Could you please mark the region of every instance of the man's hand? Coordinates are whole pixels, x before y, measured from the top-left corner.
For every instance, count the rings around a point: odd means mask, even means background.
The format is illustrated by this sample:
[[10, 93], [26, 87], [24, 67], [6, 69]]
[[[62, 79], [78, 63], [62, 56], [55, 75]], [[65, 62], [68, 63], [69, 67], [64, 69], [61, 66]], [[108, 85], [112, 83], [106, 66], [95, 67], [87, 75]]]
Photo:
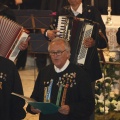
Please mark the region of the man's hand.
[[47, 37], [51, 40], [52, 40], [59, 35], [57, 35], [58, 30], [47, 30]]
[[19, 46], [19, 48], [21, 51], [27, 49], [28, 45], [28, 40], [29, 42], [30, 38], [29, 36], [25, 42], [21, 42]]
[[15, 4], [17, 5], [22, 4], [22, 0], [15, 0]]
[[35, 108], [31, 106], [31, 110], [32, 112], [37, 114], [41, 112], [39, 109], [35, 109]]
[[60, 106], [62, 107], [58, 109], [60, 110], [58, 110], [61, 114], [68, 115], [70, 111], [70, 107], [67, 105], [62, 105], [64, 106]]
[[95, 40], [92, 39], [94, 38], [88, 37], [90, 38], [86, 38], [84, 41], [84, 43], [83, 43], [86, 48], [89, 48], [94, 46], [95, 44]]

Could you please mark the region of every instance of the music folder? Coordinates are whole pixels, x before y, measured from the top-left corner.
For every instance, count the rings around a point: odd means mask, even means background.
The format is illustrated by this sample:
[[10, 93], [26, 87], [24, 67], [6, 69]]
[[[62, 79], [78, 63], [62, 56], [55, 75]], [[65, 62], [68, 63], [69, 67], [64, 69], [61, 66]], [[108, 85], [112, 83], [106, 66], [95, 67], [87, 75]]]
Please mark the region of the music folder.
[[51, 103], [37, 102], [28, 102], [28, 104], [29, 104], [35, 108], [39, 109], [41, 112], [41, 113], [46, 114], [52, 114], [58, 112], [59, 106], [54, 105], [56, 104]]
[[23, 99], [29, 104], [35, 108], [40, 110], [42, 114], [50, 114], [57, 113], [59, 108], [60, 108], [60, 107], [52, 103], [51, 103], [37, 102], [37, 101], [31, 98], [27, 97], [23, 95], [22, 95], [12, 92], [11, 94], [19, 97]]

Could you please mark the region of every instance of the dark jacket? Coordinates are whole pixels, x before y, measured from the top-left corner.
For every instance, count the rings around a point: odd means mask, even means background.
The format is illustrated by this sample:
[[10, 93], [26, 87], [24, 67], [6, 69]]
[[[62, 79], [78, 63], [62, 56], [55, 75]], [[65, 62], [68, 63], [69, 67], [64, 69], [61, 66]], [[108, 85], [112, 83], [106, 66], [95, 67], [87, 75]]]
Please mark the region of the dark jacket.
[[0, 4], [0, 15], [6, 16], [8, 18], [12, 20], [15, 20], [15, 17], [13, 12], [12, 9], [11, 10], [8, 6], [1, 3]]
[[[90, 78], [88, 74], [80, 67], [76, 66], [78, 65], [71, 64], [63, 71], [59, 73], [57, 73], [54, 69], [54, 65], [51, 64], [43, 69], [39, 74], [36, 81], [34, 89], [32, 93], [31, 98], [34, 98], [36, 101], [43, 102], [46, 97], [45, 96], [45, 88], [47, 88], [49, 86], [51, 78], [53, 80], [53, 84], [51, 88], [52, 88], [50, 100], [51, 103], [56, 104], [58, 92], [59, 92], [59, 84], [62, 84], [63, 86], [60, 98], [59, 105], [60, 107], [61, 105], [62, 98], [64, 95], [63, 96], [64, 87], [67, 83], [69, 87], [68, 87], [65, 100], [65, 105], [69, 105], [70, 107], [70, 113], [67, 115], [63, 115], [58, 112], [57, 113], [49, 114], [40, 114], [40, 120], [80, 120], [89, 120], [90, 115], [93, 113], [94, 109], [94, 99], [90, 82]], [[31, 113], [33, 113], [32, 112], [29, 105], [27, 108], [27, 111]]]
[[25, 101], [22, 99], [11, 94], [13, 92], [17, 93], [22, 95], [23, 93], [22, 85], [20, 77], [16, 68], [13, 62], [7, 59], [0, 56], [0, 120], [20, 120], [25, 118], [26, 114], [24, 109], [23, 108], [25, 104]]
[[[32, 0], [32, 3], [31, 0], [22, 0], [23, 3], [21, 5], [17, 5], [15, 4], [15, 0], [0, 0], [0, 4], [1, 3], [8, 6], [9, 8], [14, 9], [18, 9], [19, 7], [22, 8], [26, 8], [24, 7], [28, 8], [26, 7], [30, 8], [30, 6], [34, 5], [34, 1]], [[28, 2], [27, 6], [23, 5], [26, 4], [27, 1]], [[42, 0], [37, 0], [40, 1]], [[30, 1], [30, 2], [29, 3], [29, 1]]]

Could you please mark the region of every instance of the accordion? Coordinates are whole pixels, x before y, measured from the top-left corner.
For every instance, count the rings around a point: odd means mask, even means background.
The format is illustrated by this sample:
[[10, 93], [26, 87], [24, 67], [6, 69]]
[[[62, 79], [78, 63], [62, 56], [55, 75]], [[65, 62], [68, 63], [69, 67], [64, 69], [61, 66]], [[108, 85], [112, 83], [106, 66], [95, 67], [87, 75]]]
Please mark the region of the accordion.
[[0, 17], [0, 55], [13, 61], [15, 60], [20, 50], [19, 51], [19, 46], [21, 42], [25, 41], [28, 37], [29, 36], [28, 31], [23, 28], [22, 26], [11, 20], [5, 17], [1, 16]]
[[[76, 64], [83, 65], [85, 65], [86, 61], [86, 59], [88, 52], [88, 48], [85, 48], [83, 44], [84, 43], [84, 39], [88, 38], [92, 36], [93, 30], [95, 30], [95, 22], [91, 21], [87, 19], [79, 18], [73, 18], [72, 16], [72, 19], [67, 17], [68, 16], [59, 16], [58, 21], [57, 31], [58, 30], [60, 31], [57, 33], [61, 38], [65, 38], [66, 40], [70, 42], [71, 52], [70, 61]], [[91, 57], [91, 61], [92, 59], [93, 54]], [[90, 53], [92, 54], [95, 52]], [[94, 32], [97, 33], [97, 32], [98, 31]], [[90, 61], [89, 62], [90, 64]]]

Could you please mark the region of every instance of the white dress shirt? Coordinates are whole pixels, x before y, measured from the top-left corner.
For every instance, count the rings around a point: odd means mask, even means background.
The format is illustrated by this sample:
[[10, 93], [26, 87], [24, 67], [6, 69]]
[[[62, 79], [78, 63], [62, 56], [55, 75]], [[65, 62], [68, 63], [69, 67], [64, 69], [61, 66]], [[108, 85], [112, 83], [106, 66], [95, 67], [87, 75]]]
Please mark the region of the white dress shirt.
[[72, 6], [71, 9], [72, 11], [75, 16], [79, 15], [77, 14], [82, 14], [83, 9], [82, 7], [82, 5], [83, 7], [82, 2], [76, 11], [74, 10], [73, 10]]

